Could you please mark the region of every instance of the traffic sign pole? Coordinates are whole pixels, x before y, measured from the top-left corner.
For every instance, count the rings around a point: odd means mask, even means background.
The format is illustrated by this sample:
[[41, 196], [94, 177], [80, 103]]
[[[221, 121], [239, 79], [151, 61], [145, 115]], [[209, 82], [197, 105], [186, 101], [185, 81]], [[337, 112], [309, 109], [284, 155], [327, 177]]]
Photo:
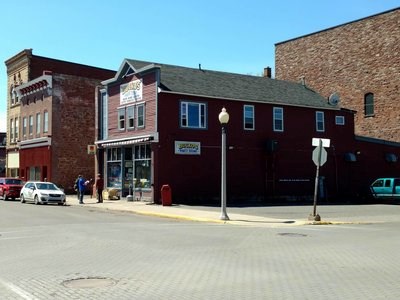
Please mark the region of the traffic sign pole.
[[321, 160], [322, 150], [326, 150], [322, 147], [322, 141], [320, 138], [318, 147], [314, 150], [314, 152], [317, 151], [317, 157], [316, 162], [314, 159], [314, 161], [316, 165], [316, 174], [314, 192], [313, 211], [312, 215], [311, 213], [308, 219], [311, 220], [317, 221], [321, 221], [321, 220], [320, 216], [316, 213], [316, 209], [318, 192], [319, 173], [319, 169], [321, 164]]

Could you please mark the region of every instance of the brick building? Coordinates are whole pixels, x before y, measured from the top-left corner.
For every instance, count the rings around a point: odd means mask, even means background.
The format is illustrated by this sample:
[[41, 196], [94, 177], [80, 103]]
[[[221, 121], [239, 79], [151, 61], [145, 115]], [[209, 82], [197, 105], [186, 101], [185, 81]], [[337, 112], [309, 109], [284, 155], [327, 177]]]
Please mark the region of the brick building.
[[6, 173], [5, 171], [6, 163], [6, 145], [7, 141], [6, 132], [0, 132], [0, 177], [4, 177]]
[[264, 77], [252, 76], [169, 65], [126, 59], [114, 77], [102, 82], [102, 86], [98, 88], [96, 113], [98, 157], [98, 168], [104, 175], [107, 186], [119, 189], [126, 195], [130, 184], [140, 187], [144, 197], [160, 202], [162, 186], [167, 184], [171, 187], [173, 202], [209, 202], [218, 203], [220, 195], [221, 162], [221, 125], [217, 118], [223, 106], [230, 116], [227, 132], [227, 179], [228, 203], [235, 201], [272, 199], [278, 203], [283, 199], [312, 199], [313, 194], [316, 168], [311, 158], [314, 147], [311, 142], [313, 138], [329, 138], [332, 144], [327, 150], [327, 162], [321, 169], [320, 196], [327, 198], [358, 195], [366, 191], [372, 180], [381, 174], [395, 174], [398, 163], [385, 161], [385, 154], [399, 155], [400, 147], [398, 143], [380, 144], [354, 138], [354, 112], [331, 104], [323, 97], [306, 86], [299, 83], [270, 79], [268, 69]]
[[114, 71], [33, 55], [31, 49], [23, 51], [6, 61], [7, 71], [10, 91], [7, 105], [8, 113], [7, 167], [7, 174], [11, 176], [19, 176], [27, 180], [42, 180], [46, 179], [62, 186], [68, 191], [72, 190], [73, 183], [78, 174], [82, 174], [87, 178], [94, 178], [94, 155], [88, 155], [87, 146], [94, 143], [95, 129], [95, 88], [101, 81], [114, 75]]
[[340, 106], [356, 111], [355, 118], [355, 131], [357, 135], [367, 136], [389, 141], [400, 142], [400, 91], [400, 8], [392, 10], [317, 32], [275, 44], [275, 61], [276, 68], [275, 75], [277, 79], [296, 81], [303, 79], [308, 86], [327, 98], [336, 93], [340, 98]]

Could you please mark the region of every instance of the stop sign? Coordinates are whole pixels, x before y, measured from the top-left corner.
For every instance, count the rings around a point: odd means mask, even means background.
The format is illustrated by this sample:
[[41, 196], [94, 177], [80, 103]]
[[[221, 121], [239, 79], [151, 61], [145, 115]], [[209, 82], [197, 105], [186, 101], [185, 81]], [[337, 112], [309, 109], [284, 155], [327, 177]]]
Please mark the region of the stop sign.
[[320, 145], [314, 149], [312, 155], [312, 159], [316, 166], [320, 166], [324, 165], [327, 160], [327, 152], [324, 147], [321, 146], [323, 145]]

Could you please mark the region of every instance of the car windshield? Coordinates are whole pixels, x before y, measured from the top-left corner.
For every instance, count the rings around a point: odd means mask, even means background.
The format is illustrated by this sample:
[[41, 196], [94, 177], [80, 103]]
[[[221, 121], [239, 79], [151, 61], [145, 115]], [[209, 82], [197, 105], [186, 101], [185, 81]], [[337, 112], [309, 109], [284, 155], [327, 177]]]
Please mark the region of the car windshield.
[[54, 184], [50, 183], [40, 183], [36, 184], [38, 189], [41, 190], [58, 190], [58, 189]]
[[6, 179], [5, 182], [5, 184], [10, 184], [21, 185], [23, 184], [22, 180], [18, 179]]

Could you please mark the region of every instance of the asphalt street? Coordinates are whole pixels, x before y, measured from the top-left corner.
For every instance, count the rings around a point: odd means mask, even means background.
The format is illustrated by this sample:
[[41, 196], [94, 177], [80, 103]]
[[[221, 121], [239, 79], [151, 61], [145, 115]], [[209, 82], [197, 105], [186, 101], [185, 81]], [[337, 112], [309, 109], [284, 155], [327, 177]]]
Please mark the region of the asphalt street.
[[[341, 206], [320, 206], [319, 211], [322, 218], [341, 221], [327, 225], [300, 224], [292, 226], [249, 226], [233, 223], [203, 222], [147, 215], [125, 210], [106, 209], [100, 204], [67, 206], [22, 204], [16, 201], [0, 201], [0, 299], [8, 299], [193, 299], [398, 299], [400, 295], [398, 280], [400, 273], [399, 207], [395, 205]], [[244, 216], [258, 215], [265, 218], [302, 220], [307, 219], [311, 206], [262, 207], [229, 208], [228, 213]], [[218, 207], [184, 207], [184, 211], [201, 210], [218, 215]], [[128, 203], [137, 207], [140, 203]]]

